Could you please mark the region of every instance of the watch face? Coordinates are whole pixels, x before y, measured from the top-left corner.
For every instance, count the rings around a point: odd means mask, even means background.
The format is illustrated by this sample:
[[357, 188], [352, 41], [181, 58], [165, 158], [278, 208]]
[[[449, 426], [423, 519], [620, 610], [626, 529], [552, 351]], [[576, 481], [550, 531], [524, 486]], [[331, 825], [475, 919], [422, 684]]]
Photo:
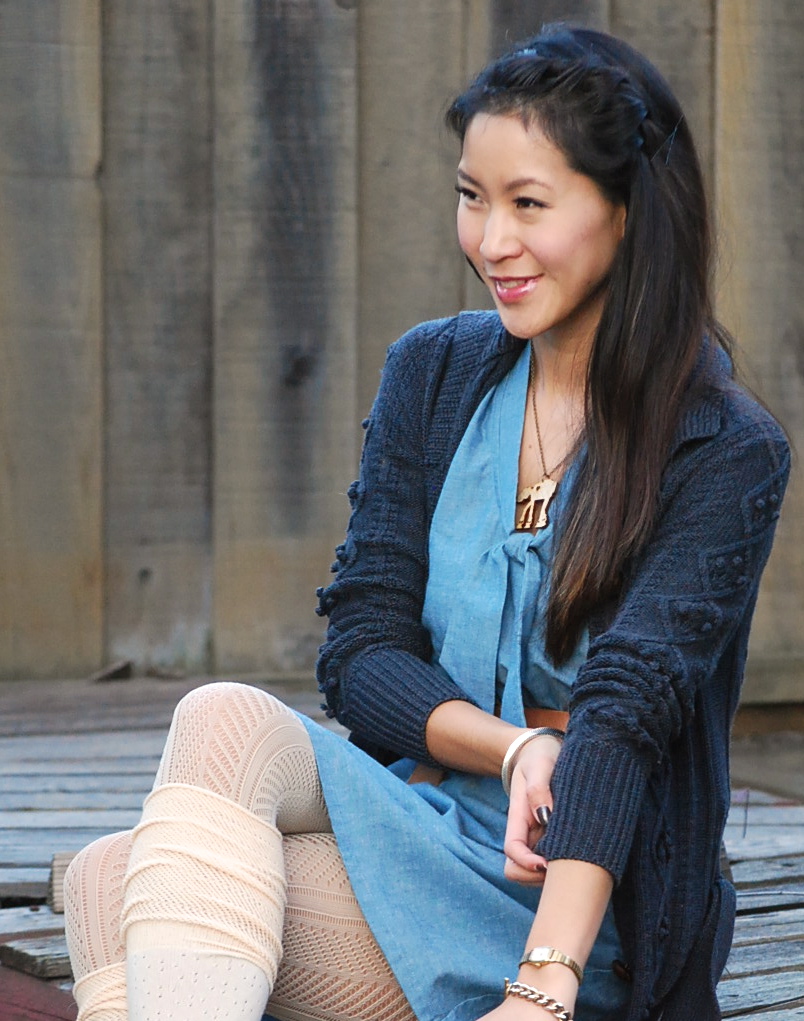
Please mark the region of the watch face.
[[537, 965], [549, 962], [552, 956], [551, 952], [545, 948], [535, 948], [526, 954], [521, 963], [527, 962]]

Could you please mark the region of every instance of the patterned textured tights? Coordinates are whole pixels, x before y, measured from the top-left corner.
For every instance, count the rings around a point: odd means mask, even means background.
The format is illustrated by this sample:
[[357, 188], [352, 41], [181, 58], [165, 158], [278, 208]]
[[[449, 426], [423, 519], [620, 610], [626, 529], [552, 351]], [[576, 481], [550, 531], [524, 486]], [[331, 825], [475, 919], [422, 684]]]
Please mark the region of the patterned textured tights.
[[178, 705], [154, 786], [137, 829], [98, 840], [74, 858], [65, 879], [65, 917], [80, 1021], [190, 1021], [259, 1021], [264, 1009], [280, 1021], [416, 1021], [354, 898], [328, 819], [309, 737], [295, 715], [276, 699], [253, 687], [224, 682], [195, 689]]

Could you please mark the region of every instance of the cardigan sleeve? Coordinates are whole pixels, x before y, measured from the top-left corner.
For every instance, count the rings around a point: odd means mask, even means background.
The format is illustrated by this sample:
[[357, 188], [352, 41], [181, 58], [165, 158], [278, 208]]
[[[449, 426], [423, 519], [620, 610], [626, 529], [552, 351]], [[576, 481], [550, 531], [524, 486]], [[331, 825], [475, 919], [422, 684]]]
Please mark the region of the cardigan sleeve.
[[591, 641], [588, 657], [575, 682], [570, 708], [570, 725], [552, 780], [555, 813], [538, 849], [549, 859], [580, 859], [603, 866], [619, 881], [625, 869], [648, 780], [695, 711], [699, 689], [711, 684], [740, 685], [742, 670], [727, 659], [738, 634], [745, 642], [762, 570], [767, 560], [789, 471], [789, 450], [781, 430], [765, 412], [753, 406], [714, 436], [679, 450], [666, 471], [658, 523], [651, 541], [635, 566], [610, 624]]
[[344, 544], [338, 547], [334, 582], [319, 591], [319, 613], [330, 617], [317, 668], [319, 687], [325, 695], [328, 711], [350, 730], [358, 742], [431, 763], [425, 741], [425, 725], [432, 710], [443, 701], [468, 698], [441, 667], [431, 665], [430, 637], [421, 620], [427, 576], [428, 553], [427, 472], [425, 445], [426, 410], [455, 322], [442, 320], [415, 328], [390, 347], [376, 400], [367, 421], [359, 480], [348, 490], [352, 511]]

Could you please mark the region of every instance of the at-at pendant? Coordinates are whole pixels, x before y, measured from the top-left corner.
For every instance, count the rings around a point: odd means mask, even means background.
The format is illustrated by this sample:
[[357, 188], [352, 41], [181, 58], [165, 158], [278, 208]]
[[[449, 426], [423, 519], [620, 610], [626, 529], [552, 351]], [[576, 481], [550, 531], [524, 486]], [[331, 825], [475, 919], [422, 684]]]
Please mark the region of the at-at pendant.
[[547, 508], [557, 488], [558, 482], [546, 476], [540, 482], [519, 491], [516, 502], [517, 508], [522, 507], [516, 518], [516, 530], [526, 530], [541, 529], [548, 525]]

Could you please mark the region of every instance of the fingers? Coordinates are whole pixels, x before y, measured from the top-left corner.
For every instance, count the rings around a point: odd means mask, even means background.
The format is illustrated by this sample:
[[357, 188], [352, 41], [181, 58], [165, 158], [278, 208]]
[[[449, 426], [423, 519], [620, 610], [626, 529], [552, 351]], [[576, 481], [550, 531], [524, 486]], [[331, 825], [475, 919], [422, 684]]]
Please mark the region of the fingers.
[[543, 857], [533, 855], [537, 860], [533, 868], [524, 866], [507, 857], [505, 863], [504, 874], [507, 879], [524, 885], [535, 886], [541, 886], [544, 882], [546, 876], [547, 862]]
[[545, 863], [544, 857], [538, 854], [535, 849], [544, 832], [540, 826], [529, 830], [526, 837], [506, 836], [504, 847], [504, 853], [513, 864], [529, 872], [535, 871], [544, 867]]
[[535, 819], [526, 799], [520, 798], [510, 805], [504, 845], [504, 852], [507, 857], [506, 876], [519, 882], [539, 883], [543, 881], [546, 862], [544, 858], [535, 852], [534, 848], [545, 832], [543, 826]]
[[552, 797], [548, 786], [542, 778], [529, 777], [525, 772], [517, 769], [513, 776], [504, 846], [504, 851], [507, 858], [505, 873], [507, 878], [529, 885], [540, 885], [544, 881], [546, 860], [535, 852], [535, 847], [545, 832], [551, 816]]

